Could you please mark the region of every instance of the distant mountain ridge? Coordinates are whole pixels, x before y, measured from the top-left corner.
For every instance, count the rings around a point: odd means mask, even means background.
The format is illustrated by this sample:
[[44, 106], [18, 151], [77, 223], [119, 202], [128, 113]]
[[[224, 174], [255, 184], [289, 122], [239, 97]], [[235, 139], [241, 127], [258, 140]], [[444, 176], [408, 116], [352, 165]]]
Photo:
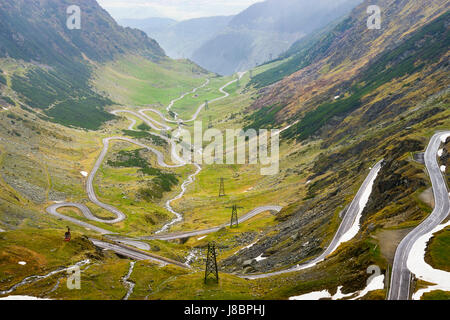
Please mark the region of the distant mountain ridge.
[[216, 34], [224, 29], [228, 24], [232, 20], [233, 16], [215, 16], [213, 17], [199, 18], [182, 21], [179, 22], [171, 19], [163, 18], [131, 19], [122, 19], [118, 21], [122, 25], [140, 29], [147, 33], [147, 35], [157, 40], [161, 45], [169, 56], [173, 58], [191, 58], [194, 52], [205, 42], [213, 38]]
[[189, 58], [206, 69], [224, 75], [228, 75], [238, 71], [242, 71], [276, 58], [293, 44], [297, 40], [326, 25], [332, 21], [345, 15], [363, 0], [319, 0], [312, 2], [308, 0], [269, 0], [255, 4], [235, 16], [222, 16], [194, 19], [178, 22], [163, 18], [135, 19], [124, 19], [119, 21], [123, 25], [141, 29], [151, 37], [156, 39], [166, 51], [169, 56], [176, 58]]
[[231, 74], [237, 71], [243, 71], [273, 59], [289, 48], [292, 43], [315, 30], [322, 27], [346, 14], [362, 0], [340, 0], [336, 1], [320, 0], [312, 2], [305, 0], [267, 0], [267, 1], [254, 4], [233, 18], [224, 30], [219, 33], [216, 37], [206, 42], [193, 53], [192, 60], [207, 69], [222, 74]]

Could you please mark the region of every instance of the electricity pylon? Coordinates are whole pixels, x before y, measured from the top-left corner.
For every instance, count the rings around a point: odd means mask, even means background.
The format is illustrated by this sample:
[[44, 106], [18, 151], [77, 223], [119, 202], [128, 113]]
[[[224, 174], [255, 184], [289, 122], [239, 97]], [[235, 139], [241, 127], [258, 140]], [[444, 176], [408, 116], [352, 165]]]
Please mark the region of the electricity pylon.
[[212, 122], [212, 116], [209, 116], [208, 129], [211, 129], [213, 127]]
[[208, 243], [208, 247], [207, 258], [206, 263], [205, 278], [204, 280], [206, 285], [209, 276], [213, 274], [215, 282], [218, 283], [219, 279], [217, 263], [215, 247], [215, 243], [213, 241], [212, 243]]
[[219, 193], [219, 197], [221, 197], [225, 196], [224, 182], [224, 178], [220, 178], [220, 184]]
[[225, 208], [232, 209], [232, 213], [231, 217], [230, 228], [237, 227], [239, 226], [239, 222], [237, 212], [237, 208], [242, 209], [243, 207], [238, 206], [235, 204], [231, 207], [227, 207]]

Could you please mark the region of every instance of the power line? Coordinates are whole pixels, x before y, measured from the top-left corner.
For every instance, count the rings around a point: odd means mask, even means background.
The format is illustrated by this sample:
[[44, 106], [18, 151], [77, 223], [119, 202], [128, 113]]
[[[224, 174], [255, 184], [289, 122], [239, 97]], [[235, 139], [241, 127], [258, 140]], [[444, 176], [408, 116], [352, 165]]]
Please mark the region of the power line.
[[220, 179], [219, 195], [219, 197], [221, 197], [225, 196], [224, 180], [224, 179], [222, 176]]
[[236, 227], [236, 229], [239, 225], [239, 222], [237, 212], [237, 208], [242, 209], [243, 207], [238, 206], [235, 204], [231, 207], [227, 207], [225, 208], [232, 209], [232, 213], [231, 217], [230, 228]]
[[206, 264], [205, 275], [205, 280], [204, 278], [205, 284], [206, 284], [210, 275], [213, 275], [215, 283], [219, 283], [219, 279], [217, 263], [216, 255], [215, 244], [213, 241], [212, 243], [208, 243], [208, 248]]

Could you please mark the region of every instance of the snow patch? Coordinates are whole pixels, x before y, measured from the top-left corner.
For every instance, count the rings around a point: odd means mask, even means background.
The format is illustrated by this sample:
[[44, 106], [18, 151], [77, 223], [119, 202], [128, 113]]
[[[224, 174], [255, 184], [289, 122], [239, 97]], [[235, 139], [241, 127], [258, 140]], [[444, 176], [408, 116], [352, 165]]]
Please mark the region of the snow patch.
[[337, 293], [332, 296], [328, 290], [318, 291], [298, 296], [294, 296], [289, 298], [289, 300], [313, 300], [326, 299], [337, 300], [352, 297], [354, 297], [349, 300], [355, 300], [363, 297], [372, 291], [384, 289], [384, 275], [380, 275], [372, 279], [364, 289], [360, 291], [354, 292], [356, 293], [343, 294], [341, 290], [342, 290], [342, 286], [338, 287]]
[[247, 249], [248, 249], [252, 247], [256, 244], [258, 240], [256, 240], [256, 241], [247, 246], [240, 250]]
[[444, 174], [446, 171], [446, 166], [442, 165], [440, 168], [440, 169]]
[[[56, 274], [61, 274], [59, 273], [65, 272], [73, 267], [73, 266], [67, 268], [63, 267], [57, 269], [45, 275], [38, 275], [30, 276], [24, 279], [20, 282], [14, 285], [9, 289], [8, 290], [0, 291], [0, 295], [6, 295], [11, 293], [21, 287], [25, 285], [31, 284], [41, 280], [46, 279]], [[78, 262], [74, 266], [80, 267], [91, 263], [89, 259]]]
[[433, 285], [435, 286], [430, 286], [426, 288], [418, 290], [417, 292], [412, 295], [412, 300], [420, 300], [422, 296], [426, 293], [432, 292], [435, 291], [448, 291], [448, 288], [447, 290], [441, 286], [439, 285]]
[[88, 173], [84, 171], [81, 171], [80, 173], [83, 177], [87, 177], [88, 175]]
[[442, 157], [443, 153], [443, 149], [439, 149], [441, 150], [438, 150], [438, 156], [441, 157]]
[[293, 126], [297, 124], [300, 121], [298, 120], [293, 123], [278, 131], [280, 132], [272, 134], [274, 135], [274, 136], [283, 132], [289, 129]]
[[450, 138], [450, 133], [445, 133], [447, 134], [443, 134], [441, 137], [441, 141], [442, 143], [446, 143], [447, 139]]
[[203, 239], [207, 237], [205, 236], [203, 236], [196, 239], [199, 241]]
[[358, 295], [355, 297], [350, 300], [355, 300], [363, 297], [369, 293], [369, 292], [377, 290], [381, 290], [384, 289], [384, 275], [380, 275], [372, 279], [372, 280], [367, 286], [364, 290], [360, 291]]
[[360, 222], [362, 215], [362, 213], [366, 206], [369, 200], [373, 187], [375, 181], [381, 168], [381, 166], [374, 175], [372, 179], [361, 197], [359, 204], [359, 210], [356, 218], [353, 224], [349, 230], [342, 236], [339, 242], [336, 247], [337, 248], [341, 244], [349, 241], [355, 237], [359, 232], [360, 228]]
[[319, 291], [313, 292], [306, 294], [298, 296], [290, 297], [289, 300], [317, 300], [327, 298], [332, 298], [331, 294], [327, 291], [329, 290], [322, 290], [324, 291]]
[[263, 257], [262, 258], [263, 254], [262, 254], [256, 258], [254, 259], [258, 262], [268, 259], [267, 258]]
[[436, 227], [435, 229], [419, 238], [413, 246], [408, 257], [407, 266], [410, 271], [415, 274], [417, 278], [436, 285], [424, 289], [418, 290], [413, 296], [413, 300], [419, 300], [424, 293], [436, 290], [450, 291], [450, 272], [435, 269], [427, 263], [425, 262], [424, 257], [425, 257], [427, 244], [434, 234], [450, 226], [450, 222]]
[[200, 251], [199, 249], [192, 249], [189, 253], [187, 257], [186, 258], [185, 265], [189, 266], [190, 267], [193, 262], [199, 259]]
[[52, 300], [50, 299], [46, 299], [40, 298], [29, 296], [23, 296], [15, 295], [17, 296], [12, 295], [14, 296], [9, 296], [1, 298], [0, 299], [1, 300], [21, 300], [19, 301], [28, 300]]
[[[381, 165], [377, 170], [373, 177], [370, 181], [361, 197], [359, 204], [359, 210], [354, 222], [352, 226], [346, 233], [342, 235], [338, 243], [333, 247], [328, 255], [332, 254], [342, 243], [349, 241], [355, 237], [358, 233], [360, 228], [360, 220], [364, 209], [371, 195], [374, 183], [381, 169]], [[293, 270], [298, 271], [311, 268], [315, 266], [319, 263], [325, 260], [325, 256], [320, 256], [311, 262], [303, 265], [297, 265]]]
[[235, 255], [241, 251], [246, 250], [244, 249], [248, 249], [254, 246], [258, 241], [257, 239], [256, 241], [255, 241], [249, 245], [243, 248], [242, 248], [234, 253], [233, 255]]
[[27, 264], [27, 263], [23, 261], [19, 261], [18, 264], [23, 266]]

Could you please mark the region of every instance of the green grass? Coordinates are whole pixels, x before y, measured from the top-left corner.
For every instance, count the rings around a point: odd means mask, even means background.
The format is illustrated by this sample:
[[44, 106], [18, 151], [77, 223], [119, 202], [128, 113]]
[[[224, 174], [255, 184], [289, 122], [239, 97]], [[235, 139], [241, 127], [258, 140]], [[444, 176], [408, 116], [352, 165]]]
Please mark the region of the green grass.
[[[414, 36], [407, 40], [398, 47], [383, 54], [378, 58], [372, 62], [370, 67], [349, 88], [350, 96], [335, 101], [331, 101], [323, 103], [314, 110], [310, 111], [303, 117], [299, 123], [283, 133], [283, 137], [290, 138], [296, 137], [301, 140], [307, 139], [316, 133], [334, 117], [347, 115], [351, 112], [361, 107], [363, 97], [396, 78], [400, 78], [406, 75], [410, 75], [419, 72], [429, 65], [437, 61], [448, 49], [448, 34], [444, 26], [446, 19], [450, 13], [447, 13], [424, 27], [414, 34]], [[424, 45], [420, 47], [415, 46], [417, 42], [424, 40]], [[402, 58], [406, 51], [410, 54], [406, 57]]]
[[110, 160], [107, 162], [109, 166], [126, 168], [137, 167], [139, 168], [138, 172], [142, 173], [148, 176], [154, 176], [152, 180], [147, 182], [147, 186], [140, 189], [139, 193], [145, 200], [149, 201], [162, 198], [164, 193], [171, 191], [173, 187], [177, 185], [179, 181], [176, 175], [172, 173], [163, 172], [162, 170], [149, 166], [148, 161], [140, 156], [141, 148], [136, 150], [130, 151], [121, 150], [118, 155], [123, 160], [115, 161]]
[[178, 300], [250, 300], [257, 299], [258, 295], [256, 291], [252, 289], [253, 285], [246, 280], [227, 274], [219, 274], [220, 279], [219, 284], [210, 283], [204, 284], [204, 272], [197, 272], [188, 274], [178, 274], [169, 278], [161, 284], [157, 285], [155, 290], [147, 297], [151, 300], [167, 299]]
[[[103, 110], [103, 108], [112, 102], [100, 97], [87, 97], [89, 98], [74, 99], [70, 99], [60, 103], [58, 103], [51, 109], [45, 111], [45, 114], [51, 118], [54, 122], [62, 124], [66, 126], [73, 126], [93, 130], [98, 130], [105, 122], [116, 118], [111, 114]], [[90, 114], [87, 118], [86, 114]]]
[[439, 290], [435, 291], [434, 291], [427, 293], [426, 293], [422, 296], [421, 300], [450, 300], [450, 292], [446, 292]]
[[[123, 133], [128, 136], [133, 138], [142, 139], [144, 138], [150, 140], [154, 145], [163, 147], [167, 147], [169, 145], [168, 144], [165, 140], [146, 131], [123, 130], [122, 130]], [[138, 128], [143, 126], [139, 125]]]
[[172, 110], [179, 114], [180, 118], [187, 120], [191, 119], [193, 115], [200, 105], [204, 103], [206, 99], [209, 101], [216, 98], [224, 96], [221, 92], [220, 93], [218, 89], [233, 79], [230, 77], [224, 78], [220, 77], [210, 78], [210, 83], [206, 86], [197, 90], [193, 95], [192, 93], [186, 96], [181, 100], [177, 101], [172, 108]]
[[[104, 107], [112, 104], [112, 101], [101, 96], [92, 90], [88, 83], [91, 72], [87, 67], [75, 65], [62, 68], [56, 68], [56, 70], [46, 70], [38, 68], [34, 66], [28, 66], [24, 73], [15, 72], [11, 77], [11, 88], [23, 97], [23, 102], [35, 109], [42, 109], [51, 121], [62, 124], [66, 126], [73, 126], [86, 129], [96, 130], [105, 122], [115, 117], [103, 110]], [[71, 66], [78, 71], [74, 73], [70, 68]], [[89, 113], [89, 117], [85, 116]]]
[[[64, 232], [58, 229], [50, 230], [26, 229], [22, 229], [18, 231], [12, 231], [0, 234], [0, 290], [4, 290], [28, 276], [38, 274], [44, 274], [54, 270], [62, 266], [69, 266], [85, 259], [89, 255], [95, 255], [95, 249], [91, 243], [83, 238], [80, 233], [72, 232], [72, 241], [68, 242], [64, 242]], [[27, 262], [25, 266], [19, 265], [19, 261]]]
[[[191, 166], [187, 166], [163, 171], [157, 167], [157, 163], [153, 154], [146, 154], [143, 161], [144, 153], [136, 158], [113, 159], [113, 163], [118, 161], [127, 166], [137, 166], [135, 167], [112, 167], [104, 165], [100, 169], [94, 182], [94, 188], [100, 201], [113, 205], [127, 215], [127, 219], [113, 226], [116, 232], [127, 233], [127, 235], [148, 235], [155, 231], [172, 218], [171, 214], [163, 207], [163, 203], [180, 192], [178, 185], [180, 181], [184, 181], [192, 171]], [[110, 150], [111, 154], [120, 152], [133, 155], [138, 153], [138, 149], [132, 149], [125, 143], [114, 143]], [[91, 209], [95, 215], [102, 216], [104, 211], [92, 205]], [[149, 174], [156, 175], [147, 175], [142, 171], [147, 170]], [[166, 191], [170, 187], [171, 191]]]
[[115, 101], [125, 105], [130, 104], [143, 106], [144, 105], [156, 104], [167, 105], [169, 101], [179, 96], [181, 92], [186, 92], [201, 85], [205, 80], [208, 75], [201, 70], [195, 65], [185, 60], [161, 60], [157, 64], [136, 56], [126, 56], [117, 61], [105, 64], [97, 69], [94, 82], [97, 88], [106, 93]]
[[448, 226], [446, 229], [438, 233], [433, 237], [428, 246], [428, 250], [427, 252], [426, 259], [434, 268], [450, 272], [450, 253], [448, 249], [450, 246], [450, 229]]
[[15, 103], [10, 97], [6, 96], [0, 96], [0, 99], [4, 100], [4, 101], [10, 105], [14, 106], [15, 104]]
[[7, 80], [2, 74], [2, 72], [0, 72], [0, 84], [7, 85]]
[[323, 56], [335, 40], [339, 33], [343, 32], [351, 27], [351, 19], [350, 18], [343, 21], [335, 27], [335, 29], [325, 34], [315, 33], [294, 43], [291, 47], [285, 54], [274, 62], [279, 62], [263, 72], [255, 75], [248, 85], [257, 88], [262, 88], [271, 85], [300, 70], [310, 65], [319, 58]]

